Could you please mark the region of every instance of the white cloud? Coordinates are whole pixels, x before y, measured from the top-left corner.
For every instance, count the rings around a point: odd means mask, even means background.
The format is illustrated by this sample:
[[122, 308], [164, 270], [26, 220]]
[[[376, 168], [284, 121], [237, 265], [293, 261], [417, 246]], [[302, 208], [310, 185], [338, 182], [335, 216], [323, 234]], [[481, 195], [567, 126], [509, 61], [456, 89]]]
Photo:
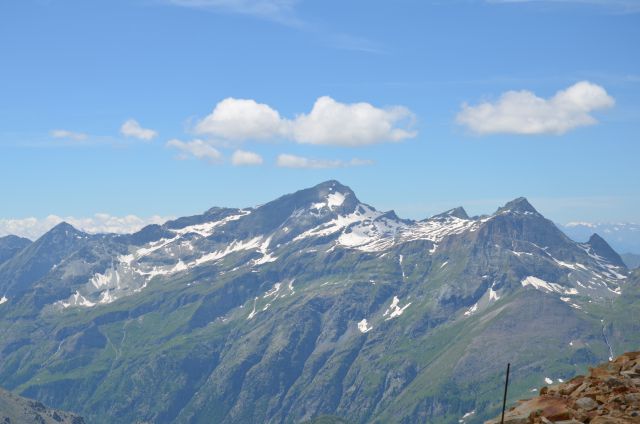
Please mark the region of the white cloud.
[[293, 138], [300, 143], [348, 146], [358, 146], [372, 144], [387, 141], [396, 142], [408, 138], [415, 137], [416, 133], [405, 128], [396, 126], [413, 120], [413, 114], [405, 107], [397, 106], [385, 109], [377, 108], [368, 103], [360, 103], [346, 104], [338, 102], [326, 95], [317, 99], [309, 115], [300, 115], [293, 121]]
[[277, 158], [277, 166], [285, 168], [300, 168], [315, 169], [338, 168], [370, 165], [374, 163], [372, 161], [355, 158], [349, 161], [320, 159], [314, 159], [288, 154], [280, 154]]
[[151, 129], [146, 129], [142, 127], [137, 121], [133, 119], [129, 119], [123, 123], [120, 129], [121, 134], [127, 137], [132, 137], [147, 141], [155, 138], [158, 134], [157, 132]]
[[0, 219], [0, 236], [11, 234], [29, 238], [35, 240], [56, 225], [64, 221], [83, 231], [91, 233], [131, 233], [137, 231], [147, 225], [152, 224], [161, 224], [172, 218], [159, 216], [139, 217], [135, 215], [115, 216], [104, 213], [98, 213], [91, 217], [83, 217], [79, 218], [70, 216], [66, 217], [62, 217], [55, 215], [50, 215], [41, 219], [33, 217], [12, 219]]
[[77, 141], [82, 141], [88, 139], [88, 134], [80, 132], [71, 131], [62, 129], [55, 129], [50, 131], [50, 135], [54, 138], [59, 139], [71, 139]]
[[246, 165], [261, 165], [263, 162], [263, 158], [258, 154], [253, 152], [240, 150], [236, 150], [233, 154], [231, 160], [233, 165], [239, 166]]
[[195, 133], [204, 134], [231, 141], [238, 141], [250, 139], [257, 140], [269, 139], [285, 135], [287, 131], [287, 122], [280, 117], [278, 112], [267, 105], [248, 99], [226, 98], [217, 104], [212, 113], [206, 117], [195, 126]]
[[206, 160], [211, 163], [219, 163], [222, 159], [222, 154], [215, 148], [203, 140], [198, 139], [186, 142], [176, 139], [171, 139], [166, 144], [167, 147], [178, 149], [180, 152], [177, 159], [185, 160], [191, 157]]
[[265, 104], [260, 104], [253, 100], [228, 98], [218, 103], [212, 113], [199, 122], [195, 128], [196, 133], [227, 141], [290, 139], [298, 143], [322, 145], [349, 146], [361, 146], [384, 142], [396, 142], [417, 136], [410, 128], [414, 120], [414, 114], [406, 107], [396, 106], [382, 109], [365, 102], [348, 104], [338, 102], [326, 95], [317, 99], [310, 113], [298, 115], [295, 119], [283, 119], [276, 110]]
[[473, 106], [464, 103], [456, 119], [458, 123], [465, 126], [477, 134], [487, 134], [502, 133], [527, 135], [538, 134], [563, 134], [578, 127], [592, 125], [598, 122], [590, 113], [597, 110], [613, 107], [615, 100], [600, 86], [586, 81], [582, 81], [556, 93], [553, 97], [546, 99], [537, 96], [528, 90], [505, 92], [496, 102], [486, 102]]

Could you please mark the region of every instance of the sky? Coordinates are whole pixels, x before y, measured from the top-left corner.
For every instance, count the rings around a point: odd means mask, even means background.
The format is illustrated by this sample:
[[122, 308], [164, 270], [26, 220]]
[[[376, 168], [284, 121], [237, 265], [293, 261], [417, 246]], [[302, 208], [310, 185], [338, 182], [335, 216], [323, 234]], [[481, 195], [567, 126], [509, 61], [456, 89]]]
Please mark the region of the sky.
[[421, 219], [462, 204], [470, 214], [490, 213], [512, 198], [525, 196], [541, 213], [557, 222], [640, 222], [640, 49], [640, 0], [392, 0], [126, 0], [8, 0], [0, 3], [0, 234], [36, 236], [64, 218], [89, 231], [131, 231], [149, 222], [199, 213], [213, 206], [247, 207], [334, 178], [351, 187], [361, 200], [381, 210], [394, 209], [401, 217]]

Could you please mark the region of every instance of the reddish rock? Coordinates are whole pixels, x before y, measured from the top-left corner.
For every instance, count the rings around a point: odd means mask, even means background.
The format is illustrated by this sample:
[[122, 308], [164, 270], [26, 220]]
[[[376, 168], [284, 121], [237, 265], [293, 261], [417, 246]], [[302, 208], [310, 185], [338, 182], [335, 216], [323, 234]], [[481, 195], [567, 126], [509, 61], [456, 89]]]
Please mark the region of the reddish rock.
[[[538, 397], [528, 400], [519, 401], [517, 405], [509, 409], [505, 417], [505, 424], [575, 424], [579, 423], [600, 424], [640, 424], [640, 352], [628, 352], [607, 363], [589, 369], [589, 376], [578, 376], [563, 384], [541, 388]], [[499, 418], [485, 422], [487, 424], [495, 424], [501, 422]]]

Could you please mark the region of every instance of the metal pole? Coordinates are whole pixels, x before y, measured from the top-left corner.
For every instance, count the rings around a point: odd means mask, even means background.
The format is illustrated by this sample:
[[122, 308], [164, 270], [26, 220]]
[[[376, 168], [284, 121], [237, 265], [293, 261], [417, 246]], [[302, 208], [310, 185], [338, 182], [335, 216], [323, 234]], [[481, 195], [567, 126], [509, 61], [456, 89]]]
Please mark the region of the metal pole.
[[504, 418], [506, 406], [507, 393], [509, 378], [510, 367], [510, 363], [508, 363], [506, 375], [506, 379], [504, 392], [503, 403], [502, 411], [501, 424], [504, 424]]

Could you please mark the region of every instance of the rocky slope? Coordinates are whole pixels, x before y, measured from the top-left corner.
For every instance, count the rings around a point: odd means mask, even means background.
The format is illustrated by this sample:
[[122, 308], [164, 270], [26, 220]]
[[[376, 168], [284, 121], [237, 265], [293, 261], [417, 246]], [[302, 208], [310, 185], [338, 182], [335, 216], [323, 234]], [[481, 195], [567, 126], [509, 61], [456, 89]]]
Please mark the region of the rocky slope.
[[0, 264], [10, 259], [30, 244], [31, 244], [31, 241], [27, 239], [15, 236], [11, 236], [0, 237]]
[[0, 423], [5, 424], [85, 424], [84, 418], [74, 414], [49, 408], [39, 402], [21, 397], [13, 394], [0, 388]]
[[[509, 409], [505, 415], [504, 424], [545, 424], [554, 422], [604, 424], [631, 424], [640, 422], [640, 352], [628, 352], [611, 361], [590, 369], [587, 376], [579, 375], [565, 383], [541, 388], [539, 396], [529, 400], [519, 401], [518, 405]], [[487, 422], [487, 424], [496, 424], [502, 421], [498, 418]]]
[[404, 220], [360, 202], [353, 191], [333, 180], [253, 208], [213, 208], [202, 214], [148, 227], [132, 235], [89, 235], [63, 223], [0, 265], [0, 344], [0, 385], [60, 408], [79, 411], [93, 422], [121, 422], [190, 423], [301, 422], [325, 415], [340, 416], [352, 422], [479, 422], [492, 416], [500, 405], [503, 365], [511, 361], [514, 372], [513, 396], [524, 395], [546, 379], [568, 379], [594, 362], [640, 346], [640, 274], [631, 274], [617, 254], [597, 235], [585, 243], [573, 242], [522, 197], [508, 203], [489, 216], [469, 217], [460, 207], [421, 221]]

